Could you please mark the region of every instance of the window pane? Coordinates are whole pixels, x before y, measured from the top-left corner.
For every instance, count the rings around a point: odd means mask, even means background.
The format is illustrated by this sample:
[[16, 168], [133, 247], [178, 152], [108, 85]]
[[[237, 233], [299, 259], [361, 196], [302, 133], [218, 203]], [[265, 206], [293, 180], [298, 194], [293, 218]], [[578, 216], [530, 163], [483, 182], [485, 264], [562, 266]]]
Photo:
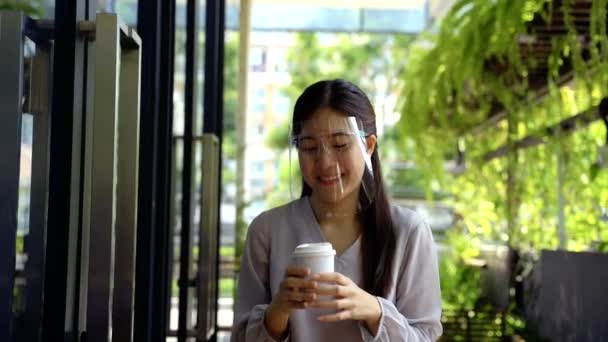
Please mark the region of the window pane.
[[183, 139], [174, 139], [173, 149], [172, 194], [173, 192], [171, 218], [172, 216], [172, 245], [171, 270], [170, 289], [171, 293], [170, 298], [169, 330], [177, 330], [178, 326], [178, 303], [179, 293], [178, 282], [179, 276], [180, 244], [182, 199], [182, 181], [183, 159]]
[[117, 13], [120, 17], [123, 22], [132, 27], [134, 27], [137, 25], [138, 7], [138, 0], [115, 0], [114, 8], [113, 11]]
[[25, 289], [26, 291], [27, 280], [25, 274], [25, 268], [28, 256], [25, 245], [30, 229], [30, 207], [31, 193], [32, 149], [33, 116], [25, 113], [22, 117], [21, 156], [20, 169], [18, 209], [17, 222], [15, 275], [13, 311], [16, 320], [25, 312], [27, 303]]

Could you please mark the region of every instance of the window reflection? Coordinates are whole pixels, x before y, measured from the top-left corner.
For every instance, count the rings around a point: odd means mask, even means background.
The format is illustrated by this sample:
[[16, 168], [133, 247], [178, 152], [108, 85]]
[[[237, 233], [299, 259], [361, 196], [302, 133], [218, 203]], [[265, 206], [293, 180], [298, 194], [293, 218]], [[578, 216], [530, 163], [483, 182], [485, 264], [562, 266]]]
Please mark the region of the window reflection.
[[29, 114], [22, 115], [21, 140], [21, 154], [19, 184], [19, 190], [16, 243], [16, 253], [14, 295], [13, 311], [16, 319], [25, 312], [27, 302], [25, 292], [27, 281], [25, 277], [25, 268], [28, 255], [26, 249], [27, 234], [29, 234], [30, 220], [31, 178], [33, 116]]
[[138, 11], [137, 12], [138, 0], [116, 0], [112, 1], [114, 8], [109, 10], [118, 14], [122, 21], [128, 25], [133, 27], [137, 25], [137, 21]]

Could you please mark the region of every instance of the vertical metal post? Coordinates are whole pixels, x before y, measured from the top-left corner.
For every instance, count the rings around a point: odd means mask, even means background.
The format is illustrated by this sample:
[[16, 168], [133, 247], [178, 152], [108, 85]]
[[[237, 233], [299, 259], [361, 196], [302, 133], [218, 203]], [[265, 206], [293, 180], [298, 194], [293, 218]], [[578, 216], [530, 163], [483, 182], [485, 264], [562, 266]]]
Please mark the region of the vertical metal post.
[[95, 67], [95, 85], [94, 114], [92, 120], [92, 159], [91, 178], [89, 266], [87, 306], [87, 332], [89, 341], [109, 341], [112, 332], [111, 319], [114, 278], [114, 264], [116, 205], [116, 193], [118, 102], [120, 59], [119, 25], [117, 16], [109, 14], [98, 14], [96, 20]]
[[213, 85], [220, 92], [215, 113], [217, 117], [216, 125], [214, 132], [218, 138], [217, 167], [216, 183], [217, 185], [216, 200], [216, 216], [217, 218], [216, 227], [214, 259], [215, 267], [215, 276], [213, 285], [214, 291], [211, 300], [213, 301], [211, 306], [212, 310], [211, 315], [213, 315], [213, 333], [212, 340], [217, 340], [218, 329], [217, 325], [218, 319], [218, 309], [220, 269], [219, 264], [220, 238], [222, 230], [221, 219], [222, 182], [223, 158], [222, 148], [223, 142], [224, 120], [224, 93], [225, 85], [224, 81], [225, 59], [226, 5], [226, 0], [220, 0], [211, 3], [216, 3], [218, 8], [217, 23], [217, 38], [219, 42], [217, 50], [218, 58], [218, 64], [214, 68], [218, 70], [217, 82]]
[[[91, 231], [90, 227], [91, 217], [91, 203], [92, 199], [91, 192], [92, 184], [93, 152], [93, 120], [95, 112], [94, 104], [96, 91], [95, 86], [95, 44], [92, 34], [88, 34], [86, 42], [88, 59], [86, 67], [86, 74], [93, 76], [88, 78], [86, 85], [86, 106], [84, 118], [82, 123], [84, 132], [82, 158], [83, 170], [81, 200], [82, 204], [81, 228], [79, 236], [80, 245], [79, 258], [79, 285], [80, 283], [79, 293], [78, 332], [87, 332], [89, 277], [90, 251]], [[94, 23], [88, 20], [89, 30], [94, 30]]]
[[6, 11], [0, 11], [0, 46], [2, 50], [0, 74], [0, 150], [2, 154], [0, 161], [0, 212], [0, 341], [11, 341], [13, 313], [13, 291], [15, 271], [17, 219], [17, 213], [19, 194], [19, 182], [21, 139], [22, 98], [23, 94], [23, 40], [24, 18], [20, 12]]
[[139, 154], [140, 82], [141, 41], [133, 29], [123, 28], [127, 31], [122, 38], [122, 49], [120, 65], [120, 83], [118, 129], [118, 149], [116, 229], [116, 246], [112, 324], [114, 341], [133, 341], [134, 277], [136, 246], [137, 220], [138, 168]]
[[180, 245], [179, 297], [178, 342], [185, 342], [188, 335], [187, 331], [191, 325], [192, 307], [189, 296], [190, 290], [190, 281], [192, 277], [192, 238], [191, 234], [193, 206], [193, 194], [192, 190], [193, 178], [193, 140], [194, 118], [196, 114], [196, 98], [197, 94], [196, 79], [197, 72], [196, 67], [198, 58], [196, 50], [198, 39], [198, 0], [188, 0], [187, 5], [186, 36], [186, 55], [185, 84], [184, 135], [183, 142], [184, 154], [182, 176], [182, 203]]
[[212, 340], [217, 332], [217, 292], [219, 272], [218, 258], [219, 246], [220, 222], [219, 218], [220, 212], [221, 158], [221, 139], [223, 128], [223, 97], [225, 10], [225, 0], [206, 1], [205, 58], [204, 120], [202, 142], [202, 165], [203, 181], [200, 191], [201, 218], [199, 232], [199, 244], [200, 256], [198, 262], [198, 299], [197, 335], [199, 341]]
[[155, 194], [156, 200], [154, 210], [157, 228], [155, 232], [155, 238], [153, 261], [155, 268], [152, 284], [154, 297], [149, 298], [156, 309], [152, 311], [150, 336], [156, 341], [165, 340], [168, 331], [171, 290], [170, 283], [171, 279], [170, 268], [173, 252], [173, 236], [170, 228], [173, 217], [170, 216], [171, 180], [173, 169], [171, 169], [172, 151], [173, 103], [174, 81], [175, 15], [175, 0], [161, 1], [160, 57], [159, 84], [159, 122], [157, 126], [158, 142], [157, 160], [158, 176], [158, 187]]
[[83, 134], [82, 125], [86, 103], [87, 76], [86, 67], [86, 46], [78, 31], [78, 22], [86, 19], [90, 12], [95, 11], [93, 3], [89, 6], [89, 0], [55, 0], [55, 11], [53, 66], [52, 100], [50, 122], [51, 131], [50, 138], [47, 232], [45, 256], [45, 276], [44, 288], [42, 341], [54, 341], [73, 340], [77, 339], [80, 281], [79, 274], [80, 250], [83, 246], [80, 241], [81, 197]]
[[204, 134], [202, 154], [203, 166], [203, 183], [201, 189], [201, 201], [200, 205], [202, 209], [199, 236], [199, 248], [200, 254], [198, 262], [199, 278], [199, 294], [197, 323], [198, 333], [197, 337], [199, 341], [208, 341], [215, 332], [216, 319], [215, 314], [216, 310], [217, 292], [217, 242], [218, 237], [217, 226], [219, 222], [218, 211], [219, 202], [218, 197], [220, 185], [218, 181], [219, 167], [219, 138], [213, 134]]
[[142, 45], [141, 100], [141, 110], [140, 135], [137, 248], [134, 335], [134, 340], [144, 342], [164, 340], [166, 334], [169, 293], [169, 251], [173, 241], [169, 236], [169, 190], [171, 139], [171, 116], [173, 93], [173, 65], [174, 9], [175, 1], [147, 0], [138, 2], [138, 11], [137, 25], [139, 34], [146, 43]]
[[240, 0], [240, 16], [239, 39], [239, 74], [238, 93], [239, 103], [236, 121], [236, 129], [237, 133], [236, 140], [236, 209], [236, 240], [237, 252], [243, 243], [238, 239], [244, 239], [244, 231], [240, 231], [246, 227], [242, 227], [245, 205], [245, 186], [244, 182], [245, 176], [246, 131], [247, 117], [248, 62], [251, 25], [251, 0]]

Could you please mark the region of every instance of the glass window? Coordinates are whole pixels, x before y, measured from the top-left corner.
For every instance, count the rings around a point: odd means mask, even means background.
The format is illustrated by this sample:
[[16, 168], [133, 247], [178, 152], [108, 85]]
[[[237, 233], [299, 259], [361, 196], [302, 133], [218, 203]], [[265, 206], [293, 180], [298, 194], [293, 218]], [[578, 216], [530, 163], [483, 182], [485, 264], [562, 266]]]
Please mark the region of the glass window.
[[252, 162], [252, 170], [254, 174], [254, 176], [257, 176], [264, 173], [264, 161], [256, 161]]
[[138, 6], [138, 0], [117, 0], [114, 4], [114, 9], [110, 10], [117, 13], [120, 17], [123, 22], [132, 27], [137, 26]]
[[288, 65], [287, 61], [288, 49], [286, 48], [280, 47], [275, 49], [274, 54], [275, 59], [274, 66], [274, 71], [277, 72], [281, 73], [289, 71], [288, 70]]
[[[185, 116], [185, 81], [186, 77], [185, 73], [186, 61], [186, 36], [185, 27], [177, 28], [176, 27], [175, 38], [174, 76], [173, 111], [173, 134], [179, 136], [184, 134]], [[185, 12], [181, 14], [185, 15]], [[178, 15], [176, 14], [176, 19]]]
[[274, 114], [278, 119], [283, 120], [287, 118], [291, 112], [291, 102], [289, 97], [285, 96], [280, 89], [274, 89], [273, 104], [273, 110]]
[[23, 114], [22, 120], [21, 144], [18, 209], [17, 224], [16, 247], [14, 295], [13, 311], [17, 320], [25, 312], [27, 303], [26, 294], [26, 289], [27, 281], [25, 273], [26, 264], [28, 257], [28, 250], [26, 247], [26, 243], [30, 230], [30, 211], [31, 189], [32, 153], [32, 144], [33, 116], [29, 114]]
[[186, 13], [183, 5], [176, 4], [175, 22], [176, 20], [175, 37], [174, 72], [173, 107], [173, 156], [172, 194], [173, 198], [171, 211], [172, 215], [172, 244], [171, 277], [169, 285], [170, 296], [169, 307], [169, 328], [171, 332], [176, 332], [178, 328], [179, 316], [179, 293], [180, 289], [178, 283], [180, 276], [180, 264], [181, 250], [189, 246], [182, 246], [181, 235], [182, 226], [183, 178], [184, 144], [183, 138], [185, 127], [185, 88], [186, 42]]
[[255, 113], [265, 113], [267, 107], [265, 102], [257, 102], [255, 103], [254, 104], [252, 110]]
[[264, 194], [265, 190], [265, 180], [263, 179], [257, 179], [257, 178], [251, 180], [250, 185], [251, 193], [253, 197], [256, 197]]
[[260, 72], [266, 71], [267, 61], [267, 50], [265, 47], [255, 46], [251, 48], [250, 53], [249, 62], [251, 71]]
[[264, 113], [267, 111], [267, 93], [265, 88], [261, 87], [257, 88], [250, 92], [249, 107], [249, 112], [257, 114]]

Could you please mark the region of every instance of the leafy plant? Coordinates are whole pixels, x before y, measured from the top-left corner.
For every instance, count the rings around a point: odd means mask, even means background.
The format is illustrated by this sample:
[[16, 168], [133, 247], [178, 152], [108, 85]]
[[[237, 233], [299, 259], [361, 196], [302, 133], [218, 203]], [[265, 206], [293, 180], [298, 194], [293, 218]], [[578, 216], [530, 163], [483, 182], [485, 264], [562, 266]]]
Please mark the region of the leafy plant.
[[[568, 250], [582, 250], [599, 241], [608, 241], [607, 223], [600, 221], [601, 207], [608, 206], [608, 176], [604, 170], [598, 170], [595, 161], [599, 144], [603, 144], [604, 126], [600, 123], [594, 123], [571, 134], [541, 135], [546, 144], [523, 150], [512, 149], [514, 142], [529, 135], [538, 133], [568, 117], [594, 107], [607, 94], [608, 76], [608, 38], [606, 34], [606, 1], [593, 1], [589, 26], [591, 43], [583, 45], [576, 29], [571, 11], [572, 1], [563, 1], [559, 7], [549, 0], [459, 0], [441, 22], [438, 31], [422, 34], [409, 51], [407, 67], [401, 75], [402, 89], [401, 118], [398, 125], [402, 135], [414, 139], [416, 147], [415, 162], [427, 179], [425, 185], [437, 184], [454, 194], [452, 202], [457, 211], [462, 213], [471, 233], [481, 238], [500, 240], [522, 249], [558, 248], [558, 198], [563, 195]], [[549, 22], [556, 11], [562, 12], [567, 33], [552, 40], [548, 59], [547, 94], [541, 102], [532, 102], [538, 95], [529, 84], [529, 76], [540, 61], [522, 55], [519, 42], [535, 35], [528, 24], [535, 18]], [[443, 162], [454, 154], [458, 140], [465, 141], [467, 172], [456, 178], [444, 172]], [[506, 119], [480, 133], [472, 133], [471, 128], [483, 122], [497, 106], [506, 112]], [[559, 87], [557, 80], [566, 62], [572, 65], [574, 80], [570, 85]], [[501, 146], [511, 146], [505, 157], [487, 161], [483, 156]], [[589, 59], [583, 58], [584, 49], [589, 50]]]
[[474, 309], [481, 294], [480, 285], [480, 274], [477, 269], [466, 265], [466, 261], [479, 256], [479, 250], [475, 244], [470, 240], [470, 236], [454, 231], [447, 231], [444, 243], [450, 247], [441, 254], [439, 267], [441, 276], [442, 302], [445, 310], [470, 310]]
[[27, 15], [34, 17], [40, 17], [43, 12], [44, 0], [0, 0], [0, 10], [15, 10], [24, 12]]

